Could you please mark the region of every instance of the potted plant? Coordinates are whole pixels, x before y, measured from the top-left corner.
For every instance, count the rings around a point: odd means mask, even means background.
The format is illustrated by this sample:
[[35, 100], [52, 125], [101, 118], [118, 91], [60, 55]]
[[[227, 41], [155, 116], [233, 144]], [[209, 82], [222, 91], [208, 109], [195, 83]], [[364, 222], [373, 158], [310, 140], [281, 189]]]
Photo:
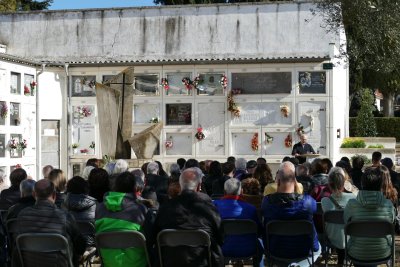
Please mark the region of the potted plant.
[[25, 155], [25, 150], [27, 147], [27, 140], [25, 139], [21, 140], [23, 141], [18, 142], [18, 149], [22, 151], [22, 155]]
[[91, 153], [89, 154], [95, 154], [95, 143], [93, 140], [89, 146], [90, 150], [91, 148]]
[[78, 149], [76, 149], [80, 146], [79, 145], [78, 143], [74, 143], [70, 146], [73, 148], [73, 154], [77, 154], [78, 153]]
[[11, 139], [8, 144], [8, 146], [10, 150], [10, 156], [13, 157], [16, 155], [16, 151], [18, 147], [18, 141], [14, 139]]

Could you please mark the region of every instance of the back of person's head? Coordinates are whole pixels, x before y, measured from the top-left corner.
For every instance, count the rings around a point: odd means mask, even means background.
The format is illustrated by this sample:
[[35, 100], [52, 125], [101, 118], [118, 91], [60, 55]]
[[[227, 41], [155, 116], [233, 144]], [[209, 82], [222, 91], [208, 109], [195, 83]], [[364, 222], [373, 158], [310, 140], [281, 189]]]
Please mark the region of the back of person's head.
[[254, 178], [247, 178], [241, 181], [243, 192], [243, 194], [252, 195], [259, 195], [260, 191], [260, 184], [258, 180]]
[[381, 164], [388, 168], [390, 170], [392, 170], [394, 165], [394, 164], [391, 158], [385, 157], [387, 158], [383, 158], [381, 161]]
[[98, 165], [98, 159], [96, 158], [91, 158], [87, 160], [86, 165], [87, 166], [91, 166], [96, 168], [100, 167]]
[[122, 159], [118, 159], [115, 163], [115, 168], [114, 166], [113, 174], [119, 174], [127, 171], [129, 166], [128, 165], [127, 161]]
[[67, 180], [65, 176], [63, 171], [60, 169], [53, 169], [49, 174], [48, 179], [53, 183], [55, 187], [58, 192], [64, 192], [66, 188]]
[[42, 170], [43, 178], [48, 178], [49, 173], [54, 169], [53, 166], [49, 165], [47, 165], [43, 167]]
[[54, 199], [56, 197], [54, 196], [56, 191], [55, 186], [51, 180], [47, 179], [42, 179], [38, 181], [37, 181], [34, 186], [34, 192], [33, 194], [36, 200], [48, 200], [52, 195]]
[[364, 161], [362, 157], [360, 156], [355, 156], [352, 161], [352, 167], [355, 169], [361, 170], [362, 169], [364, 165]]
[[238, 158], [235, 162], [235, 166], [236, 170], [246, 170], [246, 168], [247, 160], [243, 158]]
[[145, 186], [144, 184], [144, 180], [140, 177], [142, 176], [134, 175], [135, 181], [135, 186], [136, 192], [142, 192]]
[[295, 167], [292, 162], [287, 161], [282, 163], [281, 162], [279, 169], [277, 173], [277, 177], [278, 183], [283, 184], [294, 182], [295, 182]]
[[382, 158], [382, 153], [378, 151], [376, 151], [372, 153], [372, 163], [376, 163], [375, 164], [379, 163]]
[[346, 161], [339, 160], [341, 161], [336, 162], [335, 166], [337, 167], [341, 167], [345, 172], [350, 173], [351, 169], [350, 163], [349, 165]]
[[364, 172], [361, 178], [362, 189], [368, 191], [381, 191], [382, 183], [383, 179], [382, 176], [383, 174], [380, 168], [374, 167], [368, 167]]
[[328, 174], [330, 170], [333, 166], [333, 164], [329, 158], [323, 158], [322, 160], [321, 158], [321, 163], [323, 167], [324, 172], [322, 173]]
[[200, 168], [199, 162], [195, 159], [188, 159], [185, 164], [184, 168], [187, 169], [187, 168], [191, 168], [195, 167]]
[[170, 165], [170, 169], [169, 169], [171, 176], [176, 175], [180, 175], [181, 171], [181, 170], [180, 166], [176, 163], [174, 163]]
[[159, 161], [154, 161], [158, 164], [159, 168], [159, 175], [164, 176], [168, 176], [168, 175], [163, 168], [163, 166], [161, 162]]
[[113, 162], [108, 162], [104, 167], [105, 170], [107, 171], [108, 175], [112, 175], [114, 171], [115, 165], [115, 163]]
[[123, 172], [118, 175], [115, 181], [114, 187], [114, 191], [116, 192], [125, 193], [134, 193], [136, 189], [136, 184], [135, 177], [132, 173], [128, 172]]
[[27, 174], [25, 170], [21, 168], [17, 168], [11, 172], [10, 177], [11, 186], [15, 187], [19, 187], [20, 183], [24, 180], [27, 179]]
[[179, 158], [178, 160], [177, 158], [177, 163], [182, 171], [183, 167], [184, 168], [186, 161], [184, 158]]
[[32, 196], [32, 194], [34, 190], [35, 180], [29, 179], [24, 179], [20, 184], [20, 191], [21, 197], [28, 197]]
[[85, 179], [86, 180], [87, 180], [90, 174], [90, 172], [94, 169], [96, 168], [90, 165], [88, 166], [86, 166], [83, 171], [82, 174], [82, 176], [81, 177]]
[[229, 178], [231, 179], [227, 179], [224, 184], [224, 191], [226, 195], [235, 195], [237, 196], [241, 194], [241, 184], [239, 180], [235, 178]]
[[155, 162], [149, 162], [147, 166], [147, 174], [151, 174], [156, 175], [159, 173], [159, 165]]
[[182, 191], [184, 190], [199, 191], [201, 182], [202, 181], [202, 177], [199, 172], [199, 171], [194, 168], [188, 168], [183, 171], [180, 176], [179, 181], [180, 186]]
[[146, 177], [147, 173], [147, 167], [149, 163], [150, 162], [148, 162], [144, 163], [141, 167], [141, 169], [145, 175]]
[[257, 162], [254, 160], [249, 160], [246, 164], [246, 169], [252, 169], [257, 167]]
[[299, 160], [297, 158], [293, 157], [291, 157], [291, 159], [290, 157], [288, 161], [292, 162], [295, 166], [298, 166], [299, 164]]
[[257, 163], [258, 164], [267, 164], [267, 162], [265, 158], [261, 157], [259, 157], [259, 159], [258, 157], [256, 161]]
[[210, 165], [209, 171], [209, 175], [212, 176], [218, 176], [218, 177], [222, 176], [222, 167], [219, 161], [212, 161]]
[[351, 164], [350, 161], [351, 160], [347, 157], [345, 156], [341, 158], [340, 161], [344, 161], [345, 162], [349, 165]]
[[228, 175], [234, 171], [235, 170], [235, 166], [234, 164], [230, 162], [227, 162], [222, 164], [222, 171], [223, 175]]
[[79, 176], [74, 176], [74, 177], [70, 179], [67, 183], [67, 191], [68, 193], [77, 194], [85, 194], [85, 195], [89, 194], [89, 185], [87, 181], [81, 177]]
[[236, 158], [234, 156], [230, 156], [227, 158], [227, 162], [229, 162], [233, 164], [235, 164]]
[[136, 178], [136, 176], [141, 178], [144, 183], [144, 180], [145, 176], [142, 170], [140, 169], [135, 169], [130, 172], [133, 174]]
[[199, 163], [199, 167], [202, 171], [203, 173], [207, 173], [206, 166], [206, 162], [204, 161], [200, 161]]
[[[258, 164], [254, 172], [253, 177], [259, 180], [262, 185], [266, 185], [266, 184], [274, 181], [271, 170], [268, 164]], [[288, 162], [290, 161], [285, 161]]]
[[325, 173], [325, 169], [321, 159], [317, 158], [313, 160], [311, 164], [311, 175], [322, 174], [320, 173]]
[[338, 193], [342, 191], [343, 191], [345, 180], [346, 180], [345, 175], [345, 171], [340, 167], [332, 167], [328, 175], [328, 185], [332, 192], [333, 193]]
[[282, 159], [282, 161], [280, 162], [290, 161], [290, 158], [292, 157], [286, 156]]
[[107, 171], [103, 169], [99, 168], [96, 168], [91, 171], [88, 179], [88, 183], [90, 188], [90, 195], [100, 201], [102, 200], [104, 193], [108, 192], [110, 190], [110, 186], [109, 175]]
[[299, 177], [305, 177], [309, 176], [309, 170], [307, 166], [303, 164], [301, 164], [296, 166], [296, 176]]

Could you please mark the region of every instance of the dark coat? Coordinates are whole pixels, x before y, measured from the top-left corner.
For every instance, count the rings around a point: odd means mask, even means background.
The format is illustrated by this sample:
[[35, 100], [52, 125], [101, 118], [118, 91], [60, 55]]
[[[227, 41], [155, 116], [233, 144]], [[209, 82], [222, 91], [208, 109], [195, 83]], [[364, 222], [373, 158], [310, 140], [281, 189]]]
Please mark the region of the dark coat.
[[62, 193], [57, 191], [56, 193], [56, 197], [55, 204], [58, 208], [62, 208], [61, 207], [66, 197], [66, 193]]
[[[221, 219], [217, 209], [213, 204], [209, 196], [205, 194], [187, 190], [184, 190], [179, 196], [166, 202], [159, 210], [154, 227], [154, 235], [156, 236], [161, 230], [168, 229], [180, 229], [187, 230], [200, 229], [205, 231], [209, 234], [211, 239], [212, 261], [212, 266], [224, 266], [224, 262], [221, 247], [223, 240], [222, 233], [220, 229]], [[203, 257], [206, 251], [202, 248], [165, 248], [165, 255], [170, 255], [164, 258], [165, 266], [207, 266], [206, 259], [208, 257]], [[153, 245], [155, 241], [153, 238]]]
[[213, 182], [212, 187], [212, 195], [223, 195], [224, 193], [224, 185], [225, 181], [231, 178], [230, 176], [225, 176], [225, 175], [221, 177], [220, 177], [216, 180]]
[[355, 169], [353, 168], [350, 174], [353, 184], [360, 190], [362, 190], [361, 182], [361, 178], [363, 174], [363, 171], [360, 169]]
[[146, 177], [146, 188], [147, 186], [151, 188], [156, 192], [157, 198], [159, 203], [162, 204], [167, 200], [168, 200], [168, 178], [163, 176], [152, 174], [148, 174]]
[[207, 175], [203, 183], [203, 187], [208, 195], [211, 196], [212, 194], [212, 192], [213, 182], [219, 179], [220, 177], [221, 176]]
[[19, 199], [18, 203], [10, 207], [7, 214], [6, 221], [17, 218], [20, 212], [27, 207], [33, 206], [35, 204], [36, 200], [31, 196], [27, 197], [24, 197]]
[[11, 186], [11, 187], [2, 191], [1, 190], [0, 199], [0, 210], [7, 210], [12, 206], [18, 203], [18, 201], [20, 198], [20, 193], [19, 186]]

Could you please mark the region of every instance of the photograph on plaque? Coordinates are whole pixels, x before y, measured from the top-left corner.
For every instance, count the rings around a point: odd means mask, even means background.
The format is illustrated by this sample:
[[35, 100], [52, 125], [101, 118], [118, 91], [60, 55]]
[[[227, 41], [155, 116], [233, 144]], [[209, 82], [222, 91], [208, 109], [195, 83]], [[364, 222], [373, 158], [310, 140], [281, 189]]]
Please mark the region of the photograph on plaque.
[[0, 134], [0, 157], [5, 157], [5, 153], [7, 146], [5, 136], [5, 134]]
[[299, 72], [299, 90], [300, 94], [325, 94], [326, 92], [326, 72]]
[[167, 76], [168, 86], [168, 90], [164, 85], [166, 95], [181, 95], [183, 96], [188, 95], [192, 95], [193, 87], [193, 86], [189, 84], [187, 86], [181, 81], [185, 78], [189, 78], [190, 81], [191, 79], [191, 73], [180, 72], [178, 73], [168, 73]]
[[10, 93], [13, 94], [21, 94], [21, 85], [20, 87], [21, 81], [21, 74], [17, 73], [11, 72], [10, 87]]
[[10, 105], [9, 111], [10, 115], [10, 125], [13, 126], [19, 126], [21, 122], [21, 116], [20, 118], [21, 110], [20, 111], [21, 104], [19, 103], [15, 103], [11, 102]]
[[95, 92], [96, 76], [72, 76], [72, 96], [75, 97], [80, 97], [95, 96], [96, 94]]
[[137, 104], [134, 104], [134, 112], [133, 116], [134, 120], [134, 123], [138, 124], [147, 123], [154, 123], [160, 120], [160, 104], [139, 103], [135, 103]]
[[223, 88], [221, 84], [221, 80], [224, 74], [220, 73], [205, 73], [203, 74], [199, 74], [198, 78], [197, 93], [199, 95], [223, 95]]
[[192, 123], [191, 118], [192, 108], [192, 104], [188, 103], [177, 103], [179, 104], [173, 103], [175, 104], [166, 104], [166, 125], [191, 125]]
[[136, 75], [134, 79], [134, 95], [143, 96], [155, 96], [159, 95], [159, 78], [157, 74], [146, 75], [144, 74], [142, 75]]
[[231, 88], [238, 94], [290, 94], [292, 89], [292, 85], [291, 72], [260, 72], [256, 73], [232, 73]]

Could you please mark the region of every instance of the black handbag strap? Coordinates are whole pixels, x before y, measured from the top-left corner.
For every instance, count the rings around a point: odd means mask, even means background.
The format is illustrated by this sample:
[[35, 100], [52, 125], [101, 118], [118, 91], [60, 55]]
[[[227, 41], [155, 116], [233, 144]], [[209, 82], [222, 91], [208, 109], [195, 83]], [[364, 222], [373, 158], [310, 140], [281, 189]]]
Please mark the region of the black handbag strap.
[[335, 209], [341, 210], [344, 208], [340, 205], [339, 204], [332, 196], [329, 196], [329, 198], [335, 206], [337, 208]]

